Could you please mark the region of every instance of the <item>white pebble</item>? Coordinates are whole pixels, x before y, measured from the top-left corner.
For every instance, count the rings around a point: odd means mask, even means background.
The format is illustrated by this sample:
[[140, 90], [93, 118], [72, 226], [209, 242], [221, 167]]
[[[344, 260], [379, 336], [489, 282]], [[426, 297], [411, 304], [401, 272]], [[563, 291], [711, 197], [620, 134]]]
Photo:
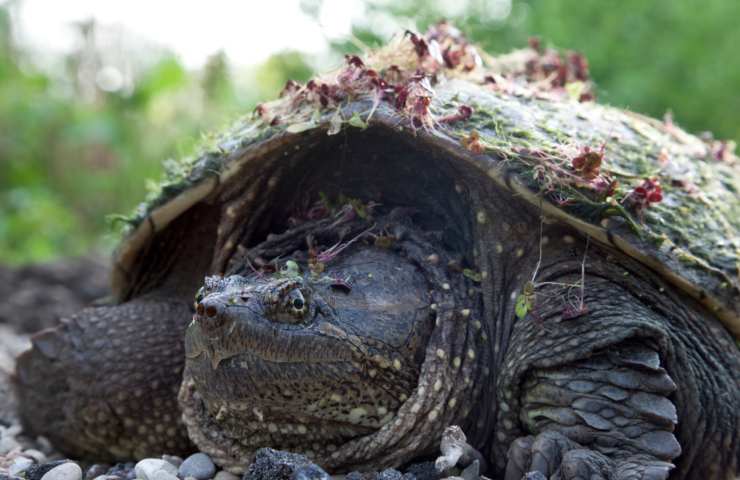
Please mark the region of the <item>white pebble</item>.
[[164, 460], [153, 458], [147, 458], [138, 462], [135, 467], [136, 477], [143, 480], [154, 480], [154, 474], [158, 471], [162, 470], [176, 477], [178, 471], [177, 467]]
[[41, 477], [41, 480], [82, 480], [82, 470], [75, 462], [65, 462], [51, 469]]
[[165, 470], [158, 470], [153, 473], [151, 480], [178, 480], [177, 476], [172, 474]]
[[35, 463], [32, 459], [22, 456], [18, 456], [20, 457], [16, 457], [8, 469], [10, 476], [16, 476], [25, 471], [29, 467]]

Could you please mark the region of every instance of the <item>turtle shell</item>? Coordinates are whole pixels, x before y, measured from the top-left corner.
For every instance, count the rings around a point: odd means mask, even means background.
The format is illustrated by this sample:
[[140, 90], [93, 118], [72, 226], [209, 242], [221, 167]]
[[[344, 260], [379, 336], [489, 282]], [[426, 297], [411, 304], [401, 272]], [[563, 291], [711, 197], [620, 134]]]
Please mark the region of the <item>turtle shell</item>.
[[[738, 272], [740, 245], [740, 165], [729, 143], [690, 135], [666, 119], [661, 121], [595, 102], [585, 63], [580, 55], [530, 48], [497, 57], [488, 56], [471, 45], [451, 25], [438, 24], [424, 36], [408, 33], [366, 57], [348, 56], [344, 67], [302, 85], [289, 82], [279, 99], [262, 105], [221, 137], [214, 137], [198, 156], [171, 164], [160, 186], [129, 220], [129, 229], [116, 254], [113, 284], [114, 291], [122, 300], [137, 278], [130, 273], [153, 236], [200, 201], [217, 197], [238, 178], [273, 180], [275, 160], [327, 143], [334, 135], [376, 131], [383, 139], [392, 137], [421, 150], [442, 152], [453, 161], [464, 163], [483, 178], [597, 241], [613, 246], [655, 271], [716, 314], [733, 334], [740, 339], [740, 281]], [[258, 194], [251, 209], [265, 208]]]

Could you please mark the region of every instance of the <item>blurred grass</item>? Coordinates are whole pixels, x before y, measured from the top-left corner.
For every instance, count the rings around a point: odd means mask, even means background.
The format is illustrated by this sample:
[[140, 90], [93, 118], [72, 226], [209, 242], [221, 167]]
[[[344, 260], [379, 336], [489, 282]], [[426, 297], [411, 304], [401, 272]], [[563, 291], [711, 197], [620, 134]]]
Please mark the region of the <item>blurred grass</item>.
[[[312, 61], [297, 51], [279, 53], [236, 80], [225, 56], [216, 52], [200, 71], [187, 71], [174, 55], [163, 53], [135, 74], [129, 87], [108, 90], [100, 80], [102, 47], [94, 44], [94, 25], [80, 24], [81, 47], [60, 61], [62, 67], [51, 73], [31, 62], [33, 53], [13, 43], [12, 25], [7, 11], [0, 6], [0, 263], [22, 263], [110, 248], [116, 239], [107, 235], [106, 214], [128, 212], [145, 196], [147, 179], [159, 177], [162, 160], [191, 153], [203, 131], [219, 130], [239, 114], [250, 112], [257, 101], [274, 96], [288, 78], [306, 80], [312, 73]], [[449, 17], [489, 51], [500, 52], [524, 45], [529, 36], [537, 34], [548, 44], [582, 51], [588, 56], [601, 100], [659, 117], [670, 108], [678, 123], [692, 131], [712, 130], [721, 138], [740, 139], [740, 123], [736, 118], [740, 105], [740, 57], [736, 51], [740, 41], [740, 30], [734, 25], [740, 17], [740, 2], [716, 0], [653, 1], [635, 0], [469, 0], [452, 12], [449, 2], [412, 0], [368, 1], [366, 14], [357, 20], [353, 33], [361, 41], [374, 46], [385, 40], [377, 32], [414, 23], [421, 29], [442, 17]], [[332, 42], [331, 54], [357, 49], [352, 41]], [[305, 12], [319, 12], [322, 0], [305, 0]]]

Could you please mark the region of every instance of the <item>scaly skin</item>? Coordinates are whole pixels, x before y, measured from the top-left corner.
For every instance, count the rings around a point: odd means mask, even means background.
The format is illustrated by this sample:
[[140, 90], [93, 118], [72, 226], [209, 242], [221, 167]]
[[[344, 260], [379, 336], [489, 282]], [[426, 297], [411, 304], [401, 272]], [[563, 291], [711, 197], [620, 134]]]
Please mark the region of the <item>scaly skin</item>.
[[152, 298], [136, 300], [120, 306], [90, 308], [62, 321], [59, 327], [41, 332], [33, 338], [33, 349], [24, 352], [18, 359], [16, 380], [22, 419], [28, 431], [47, 436], [55, 446], [70, 456], [108, 461], [141, 457], [162, 452], [186, 453], [192, 448], [179, 415], [176, 395], [182, 374], [184, 353], [181, 342], [190, 312], [187, 304]]
[[[740, 396], [740, 358], [737, 347], [722, 325], [700, 308], [677, 295], [656, 276], [630, 260], [591, 245], [585, 279], [586, 314], [570, 319], [562, 320], [562, 288], [555, 284], [542, 287], [535, 315], [515, 324], [498, 385], [498, 411], [492, 457], [507, 480], [521, 478], [526, 471], [538, 471], [552, 478], [658, 479], [671, 478], [733, 478], [738, 470], [740, 451], [740, 415], [736, 407]], [[557, 241], [550, 245], [552, 261], [541, 270], [540, 282], [579, 283], [579, 261], [560, 254], [567, 246]]]

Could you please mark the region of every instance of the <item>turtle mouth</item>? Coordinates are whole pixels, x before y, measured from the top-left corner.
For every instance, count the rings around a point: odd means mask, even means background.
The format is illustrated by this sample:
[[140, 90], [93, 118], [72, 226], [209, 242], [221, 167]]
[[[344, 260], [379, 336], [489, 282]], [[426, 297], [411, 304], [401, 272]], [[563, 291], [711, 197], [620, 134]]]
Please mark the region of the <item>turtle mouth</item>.
[[323, 319], [318, 319], [308, 325], [299, 324], [277, 323], [265, 318], [261, 311], [249, 305], [230, 304], [221, 302], [217, 307], [212, 302], [206, 308], [199, 304], [197, 310], [203, 313], [195, 313], [186, 333], [186, 356], [193, 359], [205, 355], [210, 361], [214, 370], [224, 360], [247, 353], [269, 362], [278, 363], [304, 364], [349, 361], [358, 354], [357, 349], [350, 348], [352, 344], [342, 340], [351, 337], [338, 327]]

